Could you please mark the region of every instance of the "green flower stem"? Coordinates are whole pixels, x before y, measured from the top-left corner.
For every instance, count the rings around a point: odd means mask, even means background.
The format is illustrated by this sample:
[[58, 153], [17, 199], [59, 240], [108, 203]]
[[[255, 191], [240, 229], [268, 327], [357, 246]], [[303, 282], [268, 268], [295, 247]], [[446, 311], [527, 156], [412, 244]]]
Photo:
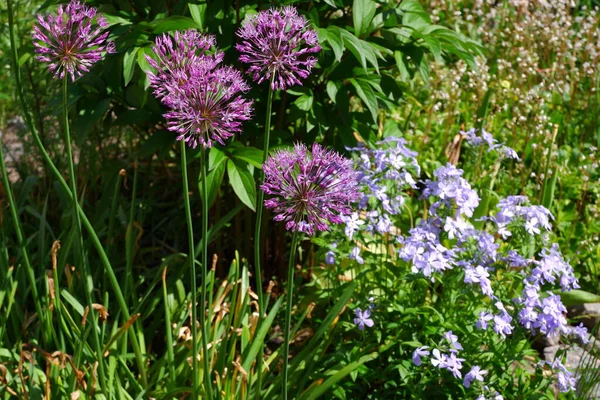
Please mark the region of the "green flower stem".
[[166, 344], [167, 346], [167, 358], [169, 366], [169, 381], [167, 384], [167, 388], [170, 389], [174, 388], [176, 381], [175, 361], [173, 347], [173, 342], [171, 320], [171, 311], [168, 300], [168, 293], [166, 279], [167, 269], [166, 265], [163, 270], [162, 276], [163, 292], [163, 296], [165, 315]]
[[194, 246], [193, 227], [191, 213], [191, 209], [189, 197], [188, 177], [187, 168], [187, 161], [185, 141], [180, 140], [181, 157], [181, 161], [183, 193], [187, 226], [189, 250], [188, 258], [189, 262], [191, 286], [191, 319], [192, 351], [192, 393], [193, 399], [198, 399], [198, 335], [196, 322], [197, 320], [197, 293], [195, 259], [193, 254]]
[[[261, 257], [261, 229], [263, 216], [264, 200], [264, 192], [258, 188], [257, 202], [256, 207], [257, 211], [254, 240], [254, 253], [256, 285], [256, 289], [258, 297], [258, 301], [259, 315], [257, 323], [257, 330], [259, 329], [266, 314], [265, 302], [263, 293], [262, 282]], [[274, 75], [269, 83], [266, 118], [265, 126], [263, 150], [262, 165], [266, 161], [269, 151], [270, 138], [273, 91], [271, 86], [273, 82]], [[263, 360], [264, 344], [261, 344], [257, 357], [259, 364], [257, 371], [257, 380], [256, 399], [260, 398], [262, 383], [262, 366]], [[264, 179], [264, 174], [261, 169], [259, 173], [259, 183]]]
[[0, 143], [0, 166], [2, 177], [2, 181], [5, 189], [9, 204], [10, 211], [13, 222], [18, 244], [21, 250], [22, 256], [30, 286], [32, 296], [37, 314], [43, 326], [45, 326], [44, 322], [46, 315], [43, 311], [40, 301], [39, 293], [36, 284], [35, 273], [30, 262], [28, 252], [24, 238], [20, 220], [18, 215], [16, 202], [12, 192], [5, 163], [5, 159], [3, 151], [2, 143]]
[[92, 330], [93, 334], [92, 337], [96, 354], [95, 356], [98, 362], [99, 380], [99, 385], [101, 392], [105, 393], [106, 378], [104, 366], [104, 361], [102, 349], [98, 332], [96, 328], [98, 321], [97, 313], [94, 311], [92, 295], [93, 287], [93, 278], [86, 259], [81, 226], [78, 209], [77, 188], [75, 171], [72, 150], [72, 146], [68, 116], [68, 74], [63, 79], [62, 97], [63, 117], [63, 126], [65, 137], [65, 144], [68, 160], [73, 209], [73, 228], [78, 239], [79, 250], [75, 252], [78, 256], [78, 261], [85, 274], [84, 288], [89, 314], [93, 323]]
[[[7, 6], [9, 25], [9, 31], [15, 82], [25, 121], [31, 133], [36, 144], [49, 168], [67, 195], [72, 198], [74, 195], [44, 147], [37, 130], [32, 121], [25, 99], [21, 83], [20, 70], [18, 64], [18, 53], [15, 39], [12, 0], [7, 0]], [[100, 241], [92, 225], [80, 206], [78, 206], [78, 213], [84, 227], [85, 227], [96, 250], [113, 289], [121, 312], [125, 321], [130, 320], [130, 314], [117, 278]], [[143, 386], [147, 386], [146, 368], [136, 335], [132, 335], [131, 341]]]
[[[207, 282], [208, 270], [208, 230], [209, 208], [207, 182], [207, 172], [208, 166], [206, 154], [206, 149], [201, 149], [201, 187], [202, 193], [201, 197], [202, 205], [202, 276], [201, 306], [200, 321], [202, 331], [202, 341], [204, 369], [205, 369], [204, 376], [206, 386], [205, 390], [208, 399], [213, 400], [210, 363], [208, 349], [208, 335], [209, 331], [205, 313], [206, 305]], [[193, 255], [194, 249], [194, 242], [190, 241], [190, 250]], [[212, 293], [212, 284], [210, 288]]]
[[288, 267], [287, 284], [287, 296], [285, 320], [284, 346], [283, 365], [283, 374], [282, 397], [285, 400], [288, 398], [288, 374], [289, 352], [291, 321], [291, 314], [293, 301], [294, 279], [294, 272], [296, 251], [299, 243], [300, 234], [295, 231], [293, 235]]

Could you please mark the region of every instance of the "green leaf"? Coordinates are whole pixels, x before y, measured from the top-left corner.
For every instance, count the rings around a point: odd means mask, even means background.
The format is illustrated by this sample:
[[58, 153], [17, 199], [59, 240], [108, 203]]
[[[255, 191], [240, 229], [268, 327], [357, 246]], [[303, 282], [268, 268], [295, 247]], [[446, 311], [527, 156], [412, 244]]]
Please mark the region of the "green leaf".
[[202, 30], [205, 25], [205, 19], [207, 6], [206, 2], [202, 4], [188, 4], [188, 5], [192, 19], [201, 27], [198, 29]]
[[[226, 155], [222, 150], [217, 147], [211, 147], [209, 151], [208, 163], [209, 171], [211, 171], [218, 166], [223, 162], [227, 160], [227, 156]], [[197, 155], [200, 156], [200, 153]]]
[[170, 31], [181, 30], [193, 28], [197, 29], [201, 29], [200, 25], [192, 19], [187, 17], [181, 16], [172, 16], [170, 17], [154, 21], [150, 24], [153, 29], [151, 33], [158, 34]]
[[367, 81], [360, 78], [355, 79], [351, 77], [349, 80], [356, 90], [357, 93], [365, 105], [369, 110], [373, 118], [374, 122], [377, 122], [378, 112], [378, 106], [377, 99], [375, 93], [372, 88]]
[[394, 51], [394, 55], [396, 62], [400, 75], [401, 80], [406, 81], [410, 79], [410, 73], [405, 63], [403, 58], [404, 58], [403, 54], [399, 51]]
[[353, 0], [353, 8], [352, 10], [355, 33], [357, 37], [363, 36], [361, 35], [366, 32], [375, 14], [376, 10], [376, 3], [371, 0]]
[[561, 296], [562, 301], [565, 306], [571, 306], [583, 304], [588, 303], [595, 303], [600, 302], [600, 296], [583, 290], [572, 290], [567, 292], [563, 292], [558, 289], [553, 292]]
[[258, 168], [262, 169], [263, 155], [263, 151], [257, 148], [248, 146], [246, 147], [240, 147], [235, 149], [232, 154], [232, 157], [238, 159], [242, 160]]
[[123, 62], [123, 69], [124, 85], [127, 86], [131, 80], [133, 76], [135, 69], [135, 65], [137, 56], [138, 48], [129, 49], [124, 55]]
[[238, 197], [244, 204], [254, 211], [255, 211], [256, 197], [256, 191], [254, 179], [246, 167], [239, 162], [230, 159], [227, 163], [227, 171], [231, 186]]
[[312, 108], [313, 100], [313, 96], [311, 95], [303, 95], [294, 101], [294, 103], [299, 109], [304, 111], [308, 111]]
[[338, 371], [326, 380], [321, 385], [313, 385], [305, 392], [300, 396], [298, 400], [314, 400], [325, 394], [331, 387], [360, 366], [365, 363], [374, 360], [379, 356], [378, 353], [372, 353], [362, 357], [358, 360], [350, 363]]
[[270, 311], [266, 318], [262, 322], [258, 331], [252, 341], [252, 345], [244, 352], [242, 364], [242, 368], [247, 371], [249, 371], [253, 363], [254, 363], [260, 347], [264, 342], [265, 337], [268, 332], [281, 305], [283, 299], [284, 298], [280, 297], [273, 306]]
[[[209, 208], [213, 204], [216, 199], [217, 194], [223, 180], [226, 164], [225, 162], [219, 162], [207, 175], [207, 188]], [[201, 176], [200, 174], [198, 183], [201, 185]], [[200, 194], [202, 194], [202, 190], [200, 187]], [[225, 160], [226, 158], [222, 159]]]
[[329, 27], [326, 31], [326, 39], [333, 51], [335, 56], [336, 61], [340, 62], [344, 51], [344, 44], [340, 32], [339, 28], [337, 29], [332, 29], [335, 27]]
[[326, 86], [326, 90], [328, 95], [333, 103], [336, 103], [336, 96], [339, 89], [339, 83], [334, 82], [332, 81], [328, 81]]

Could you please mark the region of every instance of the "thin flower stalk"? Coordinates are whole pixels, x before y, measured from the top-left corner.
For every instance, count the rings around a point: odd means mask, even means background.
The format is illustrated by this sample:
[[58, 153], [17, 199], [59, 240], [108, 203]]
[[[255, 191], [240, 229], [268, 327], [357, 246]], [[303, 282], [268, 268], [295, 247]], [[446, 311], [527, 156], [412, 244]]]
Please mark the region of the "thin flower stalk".
[[[13, 12], [12, 0], [7, 0], [7, 8], [9, 27], [9, 37], [11, 48], [11, 58], [14, 68], [14, 78], [19, 100], [26, 124], [32, 135], [35, 143], [55, 178], [68, 197], [72, 198], [74, 194], [46, 150], [32, 119], [24, 94], [18, 61], [19, 57], [16, 42], [15, 28]], [[130, 319], [130, 314], [121, 289], [119, 283], [101, 242], [92, 225], [80, 206], [78, 206], [78, 211], [82, 224], [86, 229], [95, 248], [117, 298], [117, 302], [124, 320], [127, 321]], [[147, 385], [146, 372], [146, 368], [138, 341], [136, 335], [131, 335], [130, 337], [142, 383], [145, 387]]]

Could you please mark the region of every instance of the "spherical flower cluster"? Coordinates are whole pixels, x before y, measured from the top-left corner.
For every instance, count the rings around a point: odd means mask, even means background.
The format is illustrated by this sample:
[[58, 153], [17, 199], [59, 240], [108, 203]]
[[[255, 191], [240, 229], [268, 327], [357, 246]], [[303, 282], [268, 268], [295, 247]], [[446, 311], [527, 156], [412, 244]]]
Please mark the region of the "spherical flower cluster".
[[255, 14], [246, 18], [237, 34], [243, 41], [235, 46], [241, 54], [240, 61], [249, 64], [248, 74], [252, 75], [253, 80], [260, 84], [265, 80], [270, 81], [273, 90], [284, 89], [297, 84], [302, 85], [301, 79], [306, 79], [318, 60], [310, 55], [321, 51], [316, 32], [309, 28], [307, 20], [303, 17], [298, 15], [296, 8], [288, 6], [280, 9], [272, 9]]
[[164, 116], [167, 120], [168, 130], [177, 133], [177, 140], [184, 140], [189, 147], [196, 148], [199, 144], [205, 148], [210, 148], [215, 141], [223, 145], [226, 140], [242, 130], [242, 122], [250, 119], [252, 111], [252, 101], [245, 99], [239, 94], [249, 89], [238, 70], [228, 66], [219, 66], [223, 56], [218, 51], [210, 55], [207, 51], [215, 44], [214, 37], [202, 35], [194, 30], [183, 32], [176, 32], [173, 38], [166, 34], [157, 38], [153, 50], [157, 60], [147, 56], [149, 64], [158, 71], [148, 71], [151, 85], [157, 98], [170, 109]]
[[209, 71], [215, 68], [222, 61], [224, 54], [218, 50], [213, 53], [208, 52], [217, 44], [214, 35], [206, 35], [192, 29], [184, 31], [176, 31], [173, 36], [166, 34], [161, 35], [156, 38], [152, 50], [155, 58], [145, 55], [146, 60], [155, 71], [146, 71], [151, 86], [154, 90], [154, 96], [170, 107], [177, 107], [177, 92], [173, 93], [173, 84], [177, 87], [181, 86], [189, 80], [195, 67], [200, 67]]
[[305, 233], [312, 235], [316, 229], [322, 231], [329, 229], [328, 223], [338, 224], [342, 222], [341, 215], [346, 215], [352, 212], [351, 204], [358, 200], [357, 173], [352, 167], [352, 161], [331, 150], [327, 150], [315, 143], [312, 147], [312, 155], [303, 144], [296, 144], [293, 150], [279, 150], [269, 157], [263, 166], [265, 181], [261, 188], [264, 192], [274, 196], [265, 201], [265, 206], [274, 210], [276, 214], [274, 220], [286, 222], [286, 229]]
[[[47, 63], [49, 68], [55, 78], [63, 78], [68, 74], [72, 81], [89, 71], [92, 65], [102, 59], [104, 53], [113, 53], [115, 49], [114, 42], [106, 40], [110, 32], [104, 30], [109, 25], [103, 15], [97, 15], [97, 9], [89, 7], [77, 0], [73, 0], [65, 7], [59, 6], [56, 15], [37, 16], [38, 24], [34, 26], [33, 41], [38, 60]], [[92, 23], [95, 17], [96, 24]]]

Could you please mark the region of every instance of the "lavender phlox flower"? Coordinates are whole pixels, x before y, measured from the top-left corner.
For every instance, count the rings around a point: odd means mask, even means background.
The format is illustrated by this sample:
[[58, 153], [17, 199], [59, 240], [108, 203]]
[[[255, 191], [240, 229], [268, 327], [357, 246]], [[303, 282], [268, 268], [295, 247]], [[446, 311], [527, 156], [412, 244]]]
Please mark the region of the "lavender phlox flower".
[[492, 313], [484, 312], [482, 312], [484, 311], [480, 312], [479, 317], [476, 323], [476, 326], [478, 329], [485, 330], [488, 328], [488, 322], [494, 319], [494, 315]]
[[413, 363], [417, 366], [420, 366], [422, 363], [421, 357], [425, 357], [430, 355], [430, 351], [426, 350], [427, 348], [428, 350], [429, 346], [423, 346], [414, 350], [412, 355], [412, 359]]
[[528, 259], [527, 259], [522, 256], [517, 252], [514, 250], [509, 250], [506, 256], [502, 259], [505, 261], [512, 267], [520, 268], [524, 267], [528, 265], [533, 261]]
[[[146, 71], [151, 86], [155, 97], [170, 107], [176, 108], [180, 107], [182, 98], [179, 89], [187, 84], [193, 75], [203, 75], [215, 69], [223, 59], [224, 54], [216, 49], [213, 53], [208, 51], [216, 45], [215, 36], [204, 34], [196, 30], [191, 29], [184, 31], [176, 31], [172, 36], [167, 33], [157, 36], [151, 49], [154, 56], [145, 55], [146, 60], [154, 70]], [[245, 83], [241, 89], [247, 90]], [[198, 85], [202, 82], [193, 82]]]
[[49, 71], [53, 73], [53, 78], [64, 78], [67, 73], [72, 81], [89, 71], [92, 65], [102, 59], [105, 53], [115, 53], [115, 47], [114, 42], [106, 40], [109, 34], [106, 30], [108, 23], [103, 15], [97, 15], [97, 9], [88, 6], [78, 0], [72, 0], [66, 7], [59, 5], [56, 14], [50, 14], [45, 16], [37, 15], [37, 23], [33, 29], [33, 33], [35, 52], [39, 54], [36, 58], [40, 61], [48, 64]]
[[365, 326], [370, 328], [374, 325], [374, 321], [370, 318], [371, 314], [371, 310], [369, 309], [364, 310], [366, 311], [362, 311], [361, 308], [357, 308], [355, 311], [356, 318], [354, 318], [354, 324], [358, 326], [359, 330], [364, 330]]
[[447, 364], [448, 356], [442, 353], [437, 349], [433, 349], [431, 356], [432, 354], [431, 362], [434, 367], [443, 368], [447, 368]]
[[493, 290], [491, 286], [491, 282], [489, 278], [489, 273], [485, 267], [478, 265], [476, 268], [470, 267], [465, 268], [465, 274], [464, 283], [478, 283], [480, 286], [483, 293], [489, 297], [493, 296]]
[[345, 225], [345, 230], [344, 228], [345, 233], [349, 240], [352, 240], [355, 233], [358, 232], [365, 223], [360, 217], [357, 212], [353, 212], [349, 215], [345, 215], [341, 217], [342, 221]]
[[351, 251], [349, 255], [349, 258], [356, 261], [359, 264], [364, 264], [364, 259], [360, 256], [360, 252], [361, 252], [360, 248], [356, 246]]
[[452, 330], [451, 330], [447, 332], [443, 335], [443, 339], [447, 340], [450, 346], [457, 350], [463, 350], [463, 349], [462, 345], [458, 342], [458, 336], [453, 334]]
[[288, 6], [278, 9], [273, 8], [246, 17], [236, 35], [242, 39], [241, 43], [236, 44], [236, 48], [241, 54], [239, 60], [249, 65], [247, 73], [252, 75], [253, 80], [260, 84], [266, 80], [272, 82], [271, 86], [273, 90], [285, 89], [296, 84], [301, 85], [303, 80], [308, 77], [317, 60], [312, 54], [319, 52], [321, 48], [318, 44], [318, 38], [316, 32], [310, 28], [308, 22], [304, 17], [299, 15], [295, 7]]
[[577, 326], [568, 328], [568, 333], [570, 336], [574, 336], [578, 338], [583, 345], [589, 344], [590, 340], [590, 335], [587, 328], [581, 323]]
[[535, 262], [535, 265], [528, 280], [541, 285], [545, 283], [555, 283], [556, 278], [558, 277], [560, 281], [560, 286], [563, 291], [567, 291], [579, 288], [578, 281], [574, 274], [573, 268], [565, 261], [556, 243], [555, 243], [548, 249], [543, 249], [540, 254], [541, 259]]
[[293, 150], [279, 150], [269, 157], [263, 166], [265, 180], [260, 188], [266, 193], [274, 197], [265, 201], [265, 206], [274, 210], [276, 214], [274, 221], [286, 221], [286, 229], [303, 232], [312, 235], [316, 229], [322, 231], [329, 229], [328, 223], [338, 224], [343, 222], [342, 215], [349, 215], [352, 211], [351, 204], [359, 198], [356, 173], [353, 169], [351, 161], [331, 150], [326, 149], [315, 143], [312, 147], [312, 155], [303, 144], [296, 144]]
[[250, 119], [252, 111], [252, 100], [246, 100], [239, 94], [249, 89], [238, 70], [227, 66], [210, 70], [213, 61], [208, 67], [201, 62], [190, 66], [189, 80], [178, 83], [170, 81], [165, 98], [170, 100], [164, 103], [173, 108], [163, 116], [167, 119], [168, 130], [178, 134], [177, 140], [184, 140], [189, 147], [196, 148], [198, 144], [209, 149], [215, 141], [224, 145], [226, 140], [242, 130], [242, 122]]
[[552, 292], [548, 292], [549, 296], [541, 300], [539, 315], [537, 321], [534, 322], [533, 327], [542, 333], [548, 336], [555, 337], [561, 334], [570, 332], [564, 315], [567, 311], [560, 298], [560, 296], [552, 294]]
[[513, 234], [509, 229], [509, 224], [518, 221], [530, 235], [535, 235], [540, 234], [542, 230], [549, 231], [552, 227], [550, 221], [554, 218], [548, 209], [542, 206], [528, 205], [529, 202], [526, 196], [509, 196], [498, 203], [498, 212], [491, 220], [496, 223], [500, 233], [504, 239]]
[[[331, 265], [335, 264], [335, 253], [331, 248], [325, 255], [325, 263], [329, 265]], [[333, 248], [336, 248], [338, 244], [334, 243], [330, 246]]]
[[484, 377], [488, 372], [487, 370], [483, 370], [478, 366], [473, 366], [470, 371], [466, 374], [463, 381], [463, 385], [467, 388], [469, 388], [472, 382], [475, 380], [482, 382], [484, 381]]
[[493, 317], [493, 323], [494, 321], [493, 329], [496, 333], [502, 336], [503, 338], [511, 334], [514, 328], [511, 323], [512, 322], [512, 318], [505, 308], [503, 304], [498, 300], [495, 304], [496, 307], [500, 312]]
[[568, 370], [557, 357], [552, 363], [548, 363], [557, 375], [557, 381], [560, 392], [576, 391], [577, 379], [573, 373]]
[[460, 370], [462, 369], [462, 362], [466, 360], [462, 358], [458, 358], [455, 352], [450, 352], [450, 354], [446, 357], [445, 364], [445, 368], [449, 370], [453, 374], [455, 378], [459, 379], [463, 376], [462, 375]]
[[478, 129], [472, 128], [465, 132], [463, 131], [459, 132], [464, 136], [466, 141], [473, 146], [478, 147], [486, 144], [488, 148], [488, 152], [495, 150], [500, 152], [502, 156], [513, 159], [520, 160], [515, 150], [499, 142], [493, 138], [492, 134], [488, 132], [484, 129], [481, 129], [480, 134], [478, 134]]
[[439, 229], [430, 221], [426, 221], [409, 231], [409, 236], [404, 238], [402, 247], [398, 253], [400, 258], [406, 261], [410, 261], [412, 265], [412, 270], [415, 274], [419, 272], [429, 278], [434, 272], [439, 272], [453, 268], [455, 264], [453, 252], [442, 245], [439, 241]]
[[444, 231], [448, 233], [448, 237], [451, 239], [458, 238], [462, 237], [465, 232], [473, 226], [462, 218], [458, 218], [446, 217], [444, 227], [443, 226]]
[[472, 217], [474, 211], [477, 207], [480, 199], [476, 192], [472, 189], [469, 183], [462, 177], [463, 171], [449, 163], [445, 166], [439, 167], [434, 173], [436, 180], [427, 180], [424, 182], [425, 186], [423, 193], [423, 198], [439, 197], [440, 201], [434, 202], [430, 208], [430, 212], [434, 215], [438, 215], [438, 209], [444, 206], [450, 209], [456, 208], [455, 216], [464, 215], [468, 217]]

